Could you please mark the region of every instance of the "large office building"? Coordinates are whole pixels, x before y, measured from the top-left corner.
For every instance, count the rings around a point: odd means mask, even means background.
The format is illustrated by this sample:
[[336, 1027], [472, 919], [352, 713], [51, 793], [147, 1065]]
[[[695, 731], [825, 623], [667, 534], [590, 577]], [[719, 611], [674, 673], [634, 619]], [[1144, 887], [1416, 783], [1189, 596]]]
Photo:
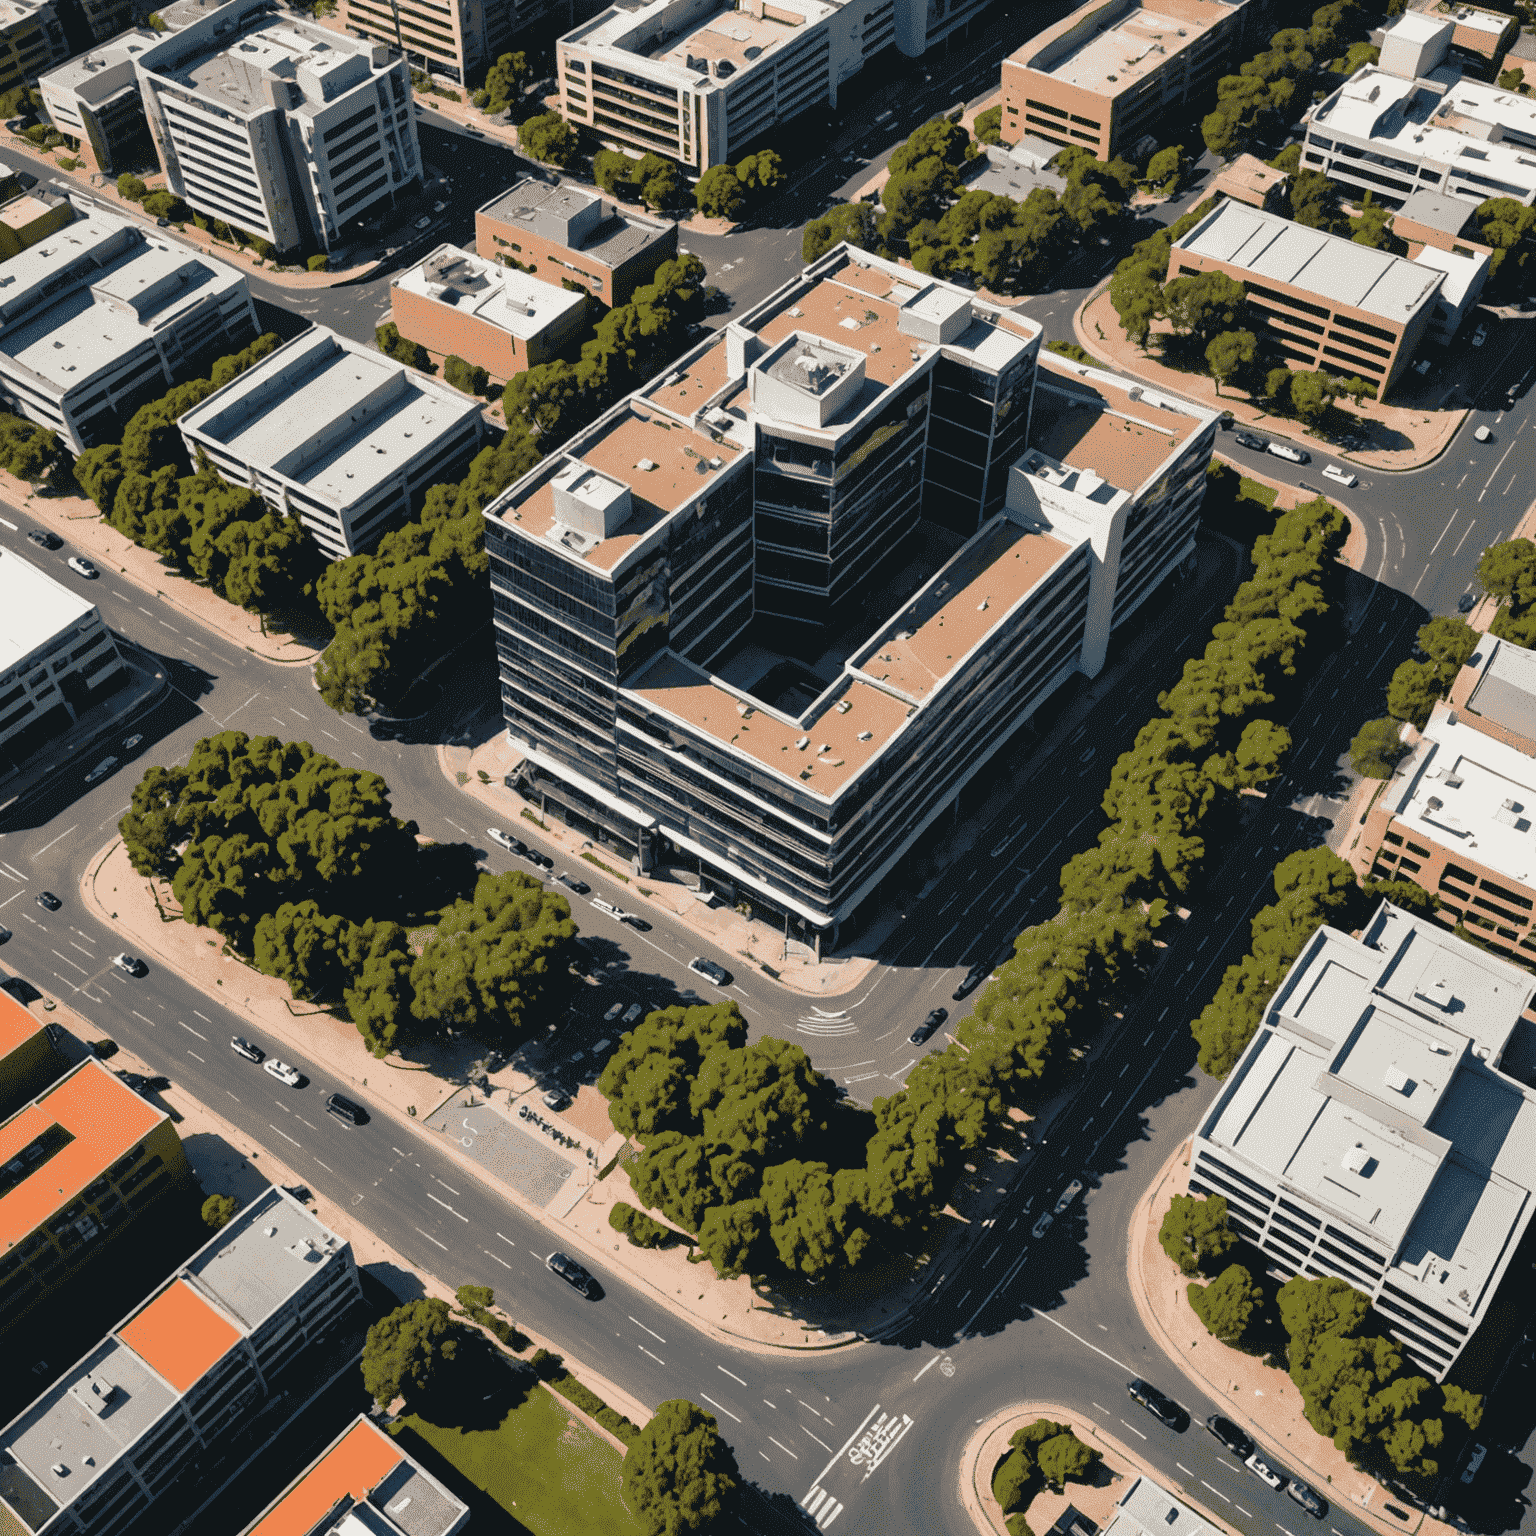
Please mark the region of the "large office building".
[[324, 1346], [362, 1297], [351, 1248], [285, 1191], [272, 1186], [243, 1210], [93, 1349], [0, 1432], [0, 1528], [20, 1536], [113, 1536], [132, 1527], [151, 1529], [145, 1513], [173, 1497], [184, 1507], [187, 1484], [202, 1471], [234, 1464], [269, 1442], [330, 1374], [357, 1369], [350, 1350], [339, 1360]]
[[1520, 1271], [1536, 1199], [1536, 1091], [1500, 1067], [1536, 987], [1531, 974], [1384, 903], [1357, 939], [1323, 926], [1315, 933], [1272, 997], [1261, 1023], [1195, 1135], [1190, 1164], [1190, 1191], [1227, 1198], [1230, 1226], [1288, 1275], [1338, 1276], [1369, 1296], [1386, 1329], [1425, 1372], [1442, 1381], [1492, 1312], [1505, 1275]]
[[178, 424], [190, 459], [203, 452], [227, 480], [256, 489], [273, 508], [298, 519], [323, 553], [333, 560], [373, 548], [383, 533], [416, 515], [430, 486], [459, 478], [481, 442], [483, 424], [478, 403], [455, 389], [318, 325], [287, 343], [183, 415]]
[[754, 149], [779, 124], [813, 108], [836, 108], [839, 88], [888, 47], [915, 59], [982, 11], [985, 0], [930, 4], [925, 0], [770, 0], [644, 0], [610, 7], [558, 40], [557, 55], [561, 113], [575, 126], [590, 128], [599, 138], [638, 154], [655, 151], [678, 160], [691, 176]]
[[81, 158], [90, 170], [114, 176], [155, 160], [137, 74], [136, 60], [158, 42], [158, 34], [148, 29], [129, 30], [41, 75], [37, 84], [49, 117], [58, 131], [78, 141]]
[[[93, 1057], [50, 1085], [0, 1125], [0, 1327], [8, 1328], [70, 1275], [101, 1258], [135, 1218], [164, 1195], [185, 1189], [191, 1179], [180, 1140], [168, 1114], [138, 1095]], [[0, 1488], [6, 1474], [0, 1457]]]
[[422, 176], [407, 64], [383, 44], [358, 40], [278, 10], [273, 0], [232, 0], [160, 40], [136, 60], [146, 112], [168, 184], [195, 209], [269, 241], [280, 250], [331, 248], [346, 243], [349, 227], [381, 203], [391, 203]]
[[67, 196], [41, 184], [31, 189], [22, 188], [14, 175], [0, 180], [0, 236], [0, 261], [4, 261], [41, 241], [76, 219], [76, 210]]
[[588, 306], [585, 295], [445, 243], [390, 281], [391, 319], [403, 335], [438, 356], [456, 355], [503, 381], [535, 365], [551, 360], [582, 331]]
[[1291, 367], [1364, 377], [1383, 399], [1409, 367], [1420, 345], [1428, 339], [1448, 340], [1480, 291], [1488, 266], [1488, 254], [1464, 257], [1436, 250], [1423, 262], [1377, 250], [1232, 200], [1223, 200], [1170, 248], [1167, 279], [1217, 271], [1245, 284], [1248, 313], [1264, 322], [1273, 343]]
[[1160, 119], [1186, 111], [1191, 99], [1208, 91], [1231, 63], [1238, 49], [1257, 35], [1269, 8], [1265, 0], [1090, 0], [1004, 59], [1001, 66], [1003, 143], [1015, 144], [1028, 134], [1060, 146], [1080, 145], [1102, 160], [1131, 152], [1143, 137], [1155, 131]]
[[528, 175], [476, 211], [475, 246], [480, 255], [501, 259], [549, 282], [577, 282], [609, 308], [629, 302], [636, 288], [651, 281], [660, 265], [678, 255], [678, 227], [675, 222], [649, 219], [626, 213], [576, 187]]
[[35, 80], [41, 72], [68, 55], [70, 48], [52, 0], [0, 0], [0, 93]]
[[469, 1522], [469, 1507], [401, 1449], [399, 1442], [364, 1415], [356, 1420], [244, 1531], [244, 1536], [456, 1536]]
[[63, 1073], [66, 1064], [55, 1043], [58, 1026], [45, 1024], [9, 992], [0, 990], [0, 1123], [8, 1119], [18, 1110], [37, 1097]]
[[1301, 166], [1324, 173], [1356, 195], [1370, 192], [1376, 200], [1397, 207], [1418, 192], [1436, 192], [1474, 206], [1494, 197], [1510, 197], [1528, 206], [1536, 200], [1536, 100], [1463, 76], [1458, 65], [1448, 61], [1454, 22], [1410, 11], [1387, 29], [1378, 64], [1364, 66], [1307, 114]]
[[1448, 702], [1437, 704], [1414, 750], [1400, 764], [1367, 815], [1357, 851], [1361, 868], [1380, 878], [1407, 878], [1440, 898], [1439, 922], [1467, 925], [1484, 942], [1529, 964], [1536, 963], [1536, 833], [1536, 652], [1486, 635], [1455, 682]]
[[783, 914], [819, 943], [853, 915], [990, 758], [1070, 676], [1098, 672], [1111, 634], [1190, 553], [1216, 416], [1101, 372], [1039, 353], [1040, 329], [1029, 319], [870, 255], [841, 246], [556, 451], [485, 510], [505, 714], [524, 791], [647, 866], [685, 861], [721, 892]]
[[0, 397], [10, 409], [56, 432], [73, 453], [119, 436], [125, 417], [223, 352], [236, 351], [259, 332], [246, 278], [221, 262], [113, 215], [92, 211], [6, 262], [0, 270]]
[[521, 3], [517, 0], [415, 0], [403, 6], [396, 0], [340, 0], [338, 20], [349, 32], [397, 51], [412, 65], [460, 83], [479, 73], [499, 55], [514, 46], [514, 36], [525, 32], [534, 19], [553, 9], [567, 24], [571, 19], [569, 0], [556, 0], [555, 5]]
[[1222, 1528], [1201, 1516], [1197, 1511], [1148, 1477], [1140, 1474], [1133, 1479], [1099, 1536], [1221, 1536]]
[[123, 677], [123, 666], [116, 643], [94, 604], [9, 549], [0, 549], [0, 760], [19, 761], [32, 753], [53, 728], [64, 728], [76, 715]]

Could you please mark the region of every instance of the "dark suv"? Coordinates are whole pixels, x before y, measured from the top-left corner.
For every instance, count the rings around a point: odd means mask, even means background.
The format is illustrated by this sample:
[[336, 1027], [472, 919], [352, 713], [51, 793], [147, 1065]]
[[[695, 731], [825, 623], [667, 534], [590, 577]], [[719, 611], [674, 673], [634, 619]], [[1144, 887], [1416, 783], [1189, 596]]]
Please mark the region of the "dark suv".
[[1232, 1420], [1218, 1414], [1211, 1414], [1206, 1421], [1206, 1426], [1209, 1432], [1229, 1450], [1240, 1459], [1244, 1459], [1254, 1451], [1254, 1443]]
[[1185, 1411], [1173, 1400], [1152, 1385], [1139, 1378], [1134, 1378], [1128, 1384], [1128, 1391], [1131, 1396], [1168, 1427], [1180, 1431], [1188, 1421]]
[[358, 1103], [338, 1093], [332, 1093], [326, 1101], [326, 1111], [352, 1125], [356, 1126], [366, 1123], [369, 1117], [364, 1107]]
[[564, 1280], [585, 1297], [590, 1297], [594, 1288], [593, 1278], [586, 1269], [563, 1252], [555, 1251], [548, 1256], [546, 1264], [549, 1269]]
[[970, 968], [958, 984], [953, 994], [953, 1000], [961, 1000], [990, 975], [992, 968], [990, 964], [978, 963]]
[[915, 1029], [909, 1037], [909, 1044], [923, 1044], [946, 1022], [948, 1014], [946, 1009], [936, 1008], [930, 1012], [922, 1024]]

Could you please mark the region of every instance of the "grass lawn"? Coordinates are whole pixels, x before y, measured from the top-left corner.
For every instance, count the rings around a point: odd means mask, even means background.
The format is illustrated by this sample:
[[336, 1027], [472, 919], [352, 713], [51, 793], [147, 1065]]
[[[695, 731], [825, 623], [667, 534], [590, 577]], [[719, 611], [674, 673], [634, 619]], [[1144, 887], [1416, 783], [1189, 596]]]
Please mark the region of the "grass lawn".
[[494, 1428], [469, 1430], [437, 1426], [416, 1415], [405, 1416], [397, 1427], [412, 1430], [470, 1483], [486, 1494], [534, 1536], [642, 1536], [643, 1528], [621, 1499], [621, 1457], [614, 1448], [573, 1417], [545, 1390], [535, 1389]]
[[1267, 508], [1273, 509], [1277, 496], [1277, 490], [1243, 475], [1239, 482], [1239, 497], [1260, 502]]

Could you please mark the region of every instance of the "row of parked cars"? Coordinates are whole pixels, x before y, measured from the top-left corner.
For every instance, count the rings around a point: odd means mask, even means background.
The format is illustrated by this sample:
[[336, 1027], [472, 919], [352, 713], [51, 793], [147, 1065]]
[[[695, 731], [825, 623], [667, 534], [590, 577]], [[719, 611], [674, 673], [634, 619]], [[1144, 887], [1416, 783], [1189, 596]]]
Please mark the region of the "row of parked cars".
[[[261, 1066], [265, 1072], [289, 1087], [299, 1087], [303, 1081], [302, 1075], [296, 1068], [276, 1057], [270, 1056], [260, 1047], [241, 1036], [232, 1036], [229, 1043], [232, 1050], [244, 1059]], [[326, 1111], [346, 1123], [355, 1126], [367, 1123], [369, 1116], [363, 1105], [339, 1093], [331, 1093], [325, 1103]]]

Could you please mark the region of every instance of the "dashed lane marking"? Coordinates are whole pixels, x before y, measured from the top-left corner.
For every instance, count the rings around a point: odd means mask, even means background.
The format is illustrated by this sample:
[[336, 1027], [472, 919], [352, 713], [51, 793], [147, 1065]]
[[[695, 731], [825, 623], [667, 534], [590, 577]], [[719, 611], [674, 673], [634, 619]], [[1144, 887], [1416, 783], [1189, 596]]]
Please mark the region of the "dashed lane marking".
[[738, 1415], [732, 1413], [706, 1394], [700, 1393], [703, 1400], [738, 1423], [742, 1422]]
[[1222, 1499], [1226, 1502], [1231, 1503], [1230, 1498], [1217, 1488], [1204, 1479], [1201, 1479], [1202, 1485]]
[[432, 1242], [445, 1251], [447, 1251], [447, 1245], [442, 1242], [418, 1227], [414, 1228], [418, 1233]]
[[644, 1346], [637, 1346], [641, 1352], [645, 1353], [652, 1359], [665, 1367], [665, 1361], [656, 1355]]
[[717, 1370], [744, 1386], [749, 1385], [743, 1379], [726, 1369], [725, 1367], [717, 1365]]
[[1120, 1421], [1123, 1425], [1144, 1440], [1147, 1440], [1147, 1435], [1121, 1418]]
[[774, 1444], [780, 1449], [791, 1456], [793, 1459], [798, 1460], [798, 1455], [780, 1442], [775, 1437], [769, 1436], [770, 1442]]

